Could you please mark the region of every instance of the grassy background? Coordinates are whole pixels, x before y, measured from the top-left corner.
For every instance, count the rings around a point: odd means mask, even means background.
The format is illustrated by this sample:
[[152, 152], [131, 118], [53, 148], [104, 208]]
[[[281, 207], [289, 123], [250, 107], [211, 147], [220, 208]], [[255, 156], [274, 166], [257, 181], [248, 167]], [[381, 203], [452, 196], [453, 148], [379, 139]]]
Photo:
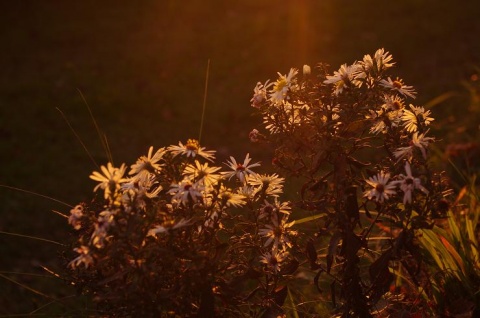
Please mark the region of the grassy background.
[[[461, 1], [407, 0], [393, 3], [377, 0], [353, 1], [340, 0], [254, 1], [147, 0], [143, 1], [12, 1], [0, 0], [0, 173], [0, 183], [33, 191], [75, 204], [89, 198], [94, 184], [87, 177], [95, 167], [73, 135], [56, 107], [63, 111], [96, 160], [103, 165], [107, 160], [78, 90], [82, 91], [109, 143], [116, 163], [131, 162], [153, 145], [157, 147], [168, 145], [190, 137], [198, 138], [207, 59], [211, 60], [209, 88], [202, 145], [219, 150], [218, 157], [224, 158], [228, 155], [242, 156], [248, 151], [258, 157], [261, 151], [248, 143], [248, 133], [260, 120], [251, 116], [250, 98], [256, 82], [276, 78], [276, 72], [287, 73], [290, 67], [327, 61], [335, 69], [342, 63], [350, 63], [383, 46], [392, 53], [397, 63], [395, 72], [417, 88], [419, 95], [416, 103], [422, 104], [447, 91], [460, 89], [460, 82], [469, 78], [475, 65], [480, 65], [480, 22], [480, 4], [477, 0]], [[23, 314], [39, 309], [36, 313], [52, 315], [72, 308], [74, 291], [57, 280], [11, 272], [46, 274], [39, 266], [59, 269], [56, 245], [0, 234], [0, 311], [0, 315]], [[21, 192], [0, 188], [0, 231], [32, 235], [63, 242], [68, 230], [65, 220], [49, 211], [55, 209], [68, 213], [69, 207]], [[452, 99], [435, 108], [436, 114], [446, 117], [453, 113], [461, 114], [467, 111], [461, 99]], [[66, 299], [41, 308], [53, 300], [22, 288], [4, 277], [16, 280], [53, 297]]]

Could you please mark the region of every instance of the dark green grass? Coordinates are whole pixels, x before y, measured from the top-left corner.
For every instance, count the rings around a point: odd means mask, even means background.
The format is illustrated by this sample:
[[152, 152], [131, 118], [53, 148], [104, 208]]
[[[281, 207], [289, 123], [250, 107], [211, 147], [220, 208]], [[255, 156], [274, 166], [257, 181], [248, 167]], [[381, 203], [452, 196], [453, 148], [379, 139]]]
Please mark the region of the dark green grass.
[[[390, 51], [397, 62], [397, 72], [419, 91], [418, 105], [447, 91], [459, 89], [459, 85], [480, 62], [479, 22], [480, 6], [476, 1], [406, 1], [390, 3], [383, 1], [238, 1], [4, 1], [0, 2], [0, 155], [0, 183], [35, 191], [73, 204], [89, 198], [93, 184], [87, 177], [95, 168], [55, 108], [63, 110], [99, 165], [107, 160], [78, 90], [82, 91], [108, 141], [116, 163], [133, 161], [151, 146], [161, 147], [191, 137], [198, 138], [207, 59], [211, 59], [210, 78], [202, 142], [205, 146], [219, 150], [218, 157], [243, 156], [247, 151], [268, 164], [269, 159], [264, 150], [248, 144], [248, 132], [259, 124], [259, 119], [252, 117], [249, 101], [255, 82], [276, 78], [276, 71], [287, 73], [291, 66], [328, 62], [336, 69], [340, 63], [350, 63], [382, 46]], [[69, 230], [65, 220], [49, 211], [55, 209], [68, 213], [69, 209], [44, 199], [6, 189], [0, 189], [0, 230], [38, 236], [64, 242]], [[0, 234], [0, 271], [43, 273], [39, 265], [60, 268], [55, 245]], [[28, 313], [52, 301], [0, 278], [0, 315]], [[67, 288], [61, 281], [24, 275], [10, 275], [20, 282], [57, 298], [74, 294], [76, 290]], [[444, 116], [466, 110], [451, 100], [435, 109]], [[69, 304], [48, 306], [36, 313], [62, 311]]]

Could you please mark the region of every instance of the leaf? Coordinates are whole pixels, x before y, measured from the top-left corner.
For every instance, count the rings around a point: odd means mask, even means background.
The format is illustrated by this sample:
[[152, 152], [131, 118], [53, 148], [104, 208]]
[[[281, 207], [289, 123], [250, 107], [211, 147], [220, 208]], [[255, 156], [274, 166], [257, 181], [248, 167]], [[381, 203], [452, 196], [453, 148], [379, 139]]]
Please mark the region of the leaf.
[[325, 214], [318, 214], [311, 216], [307, 217], [297, 220], [295, 220], [295, 225], [308, 222], [321, 218], [325, 216]]
[[374, 303], [386, 292], [388, 291], [393, 280], [394, 276], [390, 271], [389, 267], [389, 263], [393, 255], [392, 248], [383, 253], [380, 257], [371, 264], [369, 268], [369, 273], [372, 283], [372, 289], [373, 293], [372, 298]]
[[357, 188], [356, 186], [352, 186], [348, 188], [345, 190], [346, 194], [345, 210], [348, 217], [355, 220], [359, 220], [360, 216], [359, 215], [359, 208], [357, 198]]
[[424, 104], [425, 109], [429, 109], [443, 102], [448, 99], [457, 95], [457, 93], [453, 92], [446, 92], [436, 97]]
[[440, 239], [445, 247], [455, 260], [460, 267], [463, 273], [465, 273], [465, 267], [461, 257], [456, 250], [445, 237], [441, 236], [440, 235]]
[[288, 294], [288, 287], [285, 285], [281, 286], [279, 286], [275, 289], [274, 293], [273, 298], [275, 302], [279, 307], [283, 306], [283, 305]]
[[361, 248], [362, 244], [361, 238], [354, 233], [352, 232], [347, 232], [344, 237], [343, 240], [342, 246], [341, 255], [347, 258], [348, 259], [352, 259], [356, 256], [359, 249]]
[[341, 239], [341, 233], [337, 230], [332, 236], [330, 240], [328, 248], [327, 261], [327, 273], [330, 273], [331, 267], [333, 263], [333, 260], [336, 254], [338, 247], [339, 242]]
[[281, 275], [291, 275], [298, 269], [299, 265], [299, 264], [298, 260], [294, 259], [293, 258], [290, 262], [282, 267], [279, 273]]
[[336, 307], [336, 301], [335, 288], [336, 280], [335, 282], [334, 280], [330, 286], [331, 297], [333, 306]]
[[322, 269], [320, 269], [317, 273], [314, 278], [314, 283], [316, 287], [320, 294], [321, 293], [323, 292], [320, 287], [319, 284], [319, 279], [322, 272], [323, 274], [324, 270]]
[[316, 269], [317, 263], [316, 265], [317, 257], [318, 256], [312, 239], [309, 239], [307, 243], [306, 249], [306, 253], [308, 258], [310, 262], [310, 266], [312, 270]]

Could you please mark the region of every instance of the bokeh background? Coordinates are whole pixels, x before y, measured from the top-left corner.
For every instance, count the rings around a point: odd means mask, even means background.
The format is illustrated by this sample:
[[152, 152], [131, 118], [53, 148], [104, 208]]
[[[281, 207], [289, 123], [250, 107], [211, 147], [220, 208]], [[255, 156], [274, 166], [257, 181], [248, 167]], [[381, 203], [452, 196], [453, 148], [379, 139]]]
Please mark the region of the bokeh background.
[[[107, 159], [80, 93], [84, 96], [108, 141], [115, 163], [132, 162], [151, 146], [159, 147], [174, 144], [199, 135], [207, 60], [210, 64], [207, 102], [201, 143], [211, 149], [217, 149], [219, 159], [231, 155], [242, 157], [248, 152], [268, 162], [268, 155], [248, 142], [248, 132], [259, 125], [260, 119], [253, 116], [249, 101], [256, 82], [276, 78], [276, 72], [287, 73], [289, 68], [326, 61], [335, 71], [340, 64], [353, 62], [382, 47], [391, 52], [397, 63], [394, 72], [419, 91], [416, 105], [422, 105], [447, 92], [455, 92], [452, 97], [435, 106], [436, 129], [441, 135], [443, 123], [469, 114], [462, 84], [475, 78], [475, 67], [480, 65], [480, 3], [476, 0], [407, 0], [394, 2], [377, 0], [292, 0], [288, 1], [258, 0], [229, 1], [221, 0], [68, 1], [0, 0], [0, 184], [39, 193], [73, 205], [90, 197], [94, 182], [87, 179], [95, 167], [63, 118], [60, 109], [98, 164], [105, 164]], [[31, 313], [49, 316], [67, 312], [73, 317], [84, 304], [75, 296], [75, 290], [44, 271], [42, 266], [61, 272], [61, 256], [55, 244], [0, 233], [0, 316]], [[50, 210], [70, 213], [67, 206], [27, 193], [2, 187], [0, 191], [0, 231], [35, 236], [59, 242], [68, 241], [69, 229], [66, 220]], [[21, 284], [44, 294], [39, 295]]]

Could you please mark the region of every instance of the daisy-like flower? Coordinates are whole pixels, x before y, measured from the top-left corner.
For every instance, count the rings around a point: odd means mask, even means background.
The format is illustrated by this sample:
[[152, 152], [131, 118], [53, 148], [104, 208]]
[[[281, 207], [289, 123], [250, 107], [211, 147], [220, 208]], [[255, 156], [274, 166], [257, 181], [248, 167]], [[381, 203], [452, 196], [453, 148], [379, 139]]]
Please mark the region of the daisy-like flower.
[[349, 87], [352, 83], [360, 87], [361, 83], [353, 80], [358, 73], [358, 65], [351, 65], [347, 66], [347, 64], [342, 64], [338, 71], [334, 71], [334, 75], [327, 75], [324, 81], [325, 84], [334, 84], [335, 86], [334, 94], [338, 95], [343, 92], [344, 88]]
[[179, 203], [185, 205], [189, 202], [190, 198], [193, 202], [197, 202], [198, 198], [202, 198], [202, 191], [204, 190], [204, 186], [198, 183], [192, 183], [190, 179], [186, 178], [177, 184], [172, 184], [170, 189], [168, 193], [174, 196], [172, 198], [172, 203]]
[[272, 271], [276, 274], [280, 271], [282, 262], [288, 257], [288, 252], [275, 249], [273, 249], [269, 252], [267, 252], [260, 256], [260, 262], [266, 265], [268, 269]]
[[377, 134], [381, 132], [385, 133], [387, 129], [387, 124], [386, 126], [384, 115], [385, 117], [385, 112], [383, 108], [377, 111], [373, 110], [369, 110], [369, 115], [366, 115], [366, 118], [372, 120], [373, 122], [372, 126], [370, 129], [370, 133], [375, 134]]
[[255, 198], [256, 191], [255, 190], [253, 186], [249, 186], [248, 184], [244, 184], [244, 185], [238, 188], [237, 189], [236, 193], [244, 197], [246, 200], [251, 201]]
[[428, 126], [435, 118], [429, 117], [431, 110], [425, 111], [424, 107], [417, 107], [411, 104], [409, 106], [411, 110], [405, 109], [403, 114], [401, 118], [407, 131], [409, 132], [413, 132], [417, 131], [419, 126]]
[[284, 215], [279, 221], [277, 218], [271, 218], [272, 224], [266, 224], [264, 228], [260, 229], [258, 233], [262, 236], [266, 238], [264, 245], [266, 247], [272, 245], [272, 249], [282, 250], [283, 251], [292, 246], [290, 239], [290, 237], [294, 236], [298, 233], [290, 228], [294, 225], [295, 221], [289, 222], [287, 224], [288, 215]]
[[414, 133], [412, 137], [412, 144], [420, 150], [424, 159], [426, 159], [427, 155], [426, 151], [430, 143], [434, 141], [434, 138], [430, 137], [426, 137], [427, 132], [428, 134], [428, 129], [425, 133], [420, 134], [417, 132]]
[[239, 193], [235, 193], [230, 189], [222, 185], [218, 194], [218, 198], [220, 201], [222, 205], [229, 207], [231, 206], [236, 207], [240, 207], [246, 204], [245, 200], [245, 196]]
[[283, 184], [285, 179], [280, 177], [275, 173], [270, 175], [264, 174], [255, 174], [247, 176], [247, 183], [255, 188], [255, 191], [258, 192], [262, 191], [268, 196], [278, 197], [279, 194], [283, 193]]
[[198, 160], [195, 160], [195, 165], [190, 164], [186, 166], [183, 172], [183, 175], [192, 180], [197, 180], [197, 182], [201, 182], [206, 188], [210, 188], [216, 184], [221, 179], [221, 175], [214, 173], [221, 169], [220, 167], [209, 167], [207, 161], [205, 164], [201, 164]]
[[173, 220], [162, 225], [158, 225], [148, 231], [147, 236], [152, 236], [156, 237], [157, 234], [169, 233], [170, 230], [173, 230], [191, 225], [191, 219], [184, 219], [184, 218], [179, 221], [175, 223]]
[[269, 79], [263, 84], [259, 81], [254, 89], [254, 94], [251, 100], [250, 99], [251, 105], [251, 106], [259, 109], [263, 102], [267, 100], [267, 89], [269, 89], [273, 84], [274, 83], [269, 83]]
[[129, 171], [129, 175], [135, 175], [134, 179], [142, 179], [148, 177], [149, 174], [154, 173], [161, 170], [162, 165], [157, 162], [162, 159], [163, 155], [166, 153], [165, 148], [161, 148], [156, 151], [153, 156], [153, 145], [149, 149], [147, 156], [141, 156], [135, 164], [131, 165], [131, 170]]
[[365, 181], [373, 188], [364, 192], [364, 197], [366, 197], [370, 200], [374, 198], [378, 202], [383, 203], [384, 201], [389, 199], [389, 197], [395, 195], [396, 191], [395, 190], [395, 184], [388, 182], [390, 177], [390, 173], [385, 173], [382, 171], [376, 175], [365, 180]]
[[105, 210], [99, 214], [97, 221], [94, 226], [95, 228], [90, 240], [91, 244], [98, 248], [103, 248], [107, 239], [108, 235], [108, 231], [110, 227], [114, 222], [114, 216], [117, 211]]
[[128, 180], [122, 177], [125, 174], [126, 168], [125, 164], [122, 164], [120, 168], [116, 168], [109, 162], [106, 167], [101, 165], [101, 170], [103, 174], [99, 172], [95, 171], [90, 175], [90, 178], [96, 181], [101, 182], [93, 189], [94, 193], [98, 188], [104, 189], [104, 195], [105, 199], [115, 199], [117, 193], [121, 186], [121, 182], [122, 183]]
[[434, 141], [434, 138], [425, 136], [428, 131], [419, 135], [419, 132], [413, 132], [412, 139], [409, 146], [397, 148], [394, 152], [394, 156], [399, 160], [406, 157], [410, 162], [413, 157], [413, 151], [416, 146], [421, 152], [424, 159], [428, 156], [426, 151], [428, 147], [429, 143]]
[[73, 226], [75, 230], [79, 230], [81, 227], [81, 220], [83, 216], [83, 214], [84, 206], [80, 204], [78, 205], [77, 205], [72, 209], [70, 211], [70, 215], [67, 222]]
[[392, 55], [388, 52], [387, 52], [382, 48], [376, 51], [373, 58], [369, 55], [365, 55], [362, 62], [361, 63], [362, 65], [365, 69], [367, 71], [373, 70], [378, 72], [383, 71], [391, 67], [396, 63], [390, 61], [394, 60], [393, 59]]
[[250, 156], [249, 158], [249, 153], [247, 153], [246, 157], [244, 160], [243, 164], [241, 163], [237, 163], [237, 162], [234, 157], [230, 156], [230, 160], [226, 163], [225, 163], [228, 167], [232, 169], [232, 171], [224, 172], [222, 172], [222, 173], [224, 177], [229, 179], [230, 180], [233, 176], [237, 176], [237, 177], [243, 184], [245, 181], [246, 176], [252, 174], [256, 174], [250, 169], [261, 165], [260, 164], [259, 162], [253, 164], [249, 164], [251, 160]]
[[410, 203], [412, 202], [412, 194], [413, 190], [418, 189], [428, 195], [428, 190], [422, 186], [419, 178], [413, 177], [410, 164], [407, 160], [405, 167], [405, 171], [407, 175], [400, 174], [400, 180], [395, 182], [400, 185], [400, 189], [404, 192], [403, 204]]
[[67, 265], [73, 269], [74, 269], [78, 267], [83, 264], [86, 268], [90, 267], [90, 265], [93, 265], [94, 261], [89, 248], [86, 246], [81, 246], [73, 250], [79, 254], [79, 256], [72, 260], [72, 261]]
[[159, 193], [163, 188], [158, 182], [154, 174], [148, 174], [143, 178], [139, 179], [133, 178], [128, 179], [128, 182], [123, 183], [121, 186], [122, 192], [129, 192], [131, 196], [132, 191], [135, 192], [135, 197], [143, 197], [152, 198], [157, 197]]
[[275, 83], [273, 83], [273, 87], [270, 91], [270, 101], [275, 105], [279, 105], [284, 101], [287, 96], [288, 91], [292, 88], [292, 86], [295, 76], [298, 74], [298, 70], [292, 67], [287, 75], [283, 75], [278, 72], [279, 77]]
[[384, 87], [388, 88], [401, 94], [405, 96], [408, 96], [414, 99], [415, 99], [415, 96], [416, 92], [413, 88], [412, 86], [408, 86], [404, 84], [402, 80], [397, 77], [397, 79], [393, 80], [389, 77], [387, 78], [389, 79], [385, 80], [384, 79], [380, 80], [380, 85]]
[[381, 132], [386, 133], [389, 128], [398, 126], [400, 121], [399, 111], [393, 111], [386, 109], [383, 107], [377, 111], [373, 110], [369, 110], [370, 114], [366, 116], [367, 119], [371, 119], [373, 122], [372, 126], [369, 133], [377, 134]]
[[286, 215], [290, 215], [291, 211], [291, 209], [290, 202], [279, 202], [277, 197], [275, 197], [273, 203], [271, 203], [266, 200], [264, 202], [266, 203], [261, 207], [258, 219], [266, 218], [271, 219], [275, 218], [278, 219], [279, 215], [285, 214]]
[[383, 103], [382, 107], [388, 110], [395, 111], [401, 111], [405, 108], [405, 104], [403, 100], [400, 96], [396, 95], [384, 94], [383, 101], [384, 99], [384, 105]]
[[194, 158], [198, 155], [208, 160], [213, 162], [215, 150], [205, 150], [205, 147], [201, 147], [198, 141], [194, 139], [188, 139], [185, 145], [181, 142], [179, 142], [179, 145], [172, 145], [168, 147], [168, 151], [170, 151], [173, 155], [175, 157], [180, 154], [185, 156]]

